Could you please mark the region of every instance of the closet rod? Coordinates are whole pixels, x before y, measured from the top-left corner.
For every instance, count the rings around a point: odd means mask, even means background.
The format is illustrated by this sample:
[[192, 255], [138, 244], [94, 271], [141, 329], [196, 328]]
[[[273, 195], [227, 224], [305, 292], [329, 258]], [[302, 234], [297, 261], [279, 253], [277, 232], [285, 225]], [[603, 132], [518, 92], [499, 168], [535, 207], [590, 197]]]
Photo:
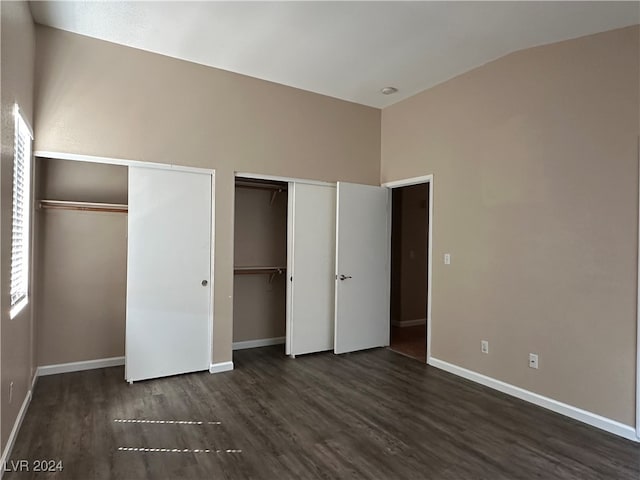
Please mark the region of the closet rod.
[[286, 272], [286, 267], [234, 267], [234, 273], [240, 275], [268, 274], [280, 274]]
[[71, 210], [78, 211], [106, 212], [119, 213], [128, 213], [128, 205], [124, 204], [101, 203], [89, 202], [68, 201], [50, 200], [40, 200], [39, 204], [40, 208], [45, 209]]
[[246, 275], [265, 274], [269, 274], [269, 283], [271, 283], [276, 275], [282, 274], [286, 272], [286, 267], [235, 267], [233, 272], [237, 275]]
[[264, 185], [260, 184], [248, 184], [236, 182], [236, 188], [254, 189], [261, 190], [267, 190], [271, 191], [272, 190], [281, 192], [286, 191], [286, 186], [275, 185], [265, 184]]

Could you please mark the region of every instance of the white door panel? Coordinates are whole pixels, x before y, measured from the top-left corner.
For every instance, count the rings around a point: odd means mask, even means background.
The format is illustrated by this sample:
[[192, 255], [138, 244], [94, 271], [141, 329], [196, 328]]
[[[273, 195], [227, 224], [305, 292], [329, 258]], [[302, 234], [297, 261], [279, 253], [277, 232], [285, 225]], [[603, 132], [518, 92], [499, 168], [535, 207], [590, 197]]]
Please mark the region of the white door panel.
[[289, 294], [287, 328], [287, 354], [297, 355], [334, 349], [334, 342], [335, 218], [336, 187], [292, 182], [289, 186], [289, 235], [288, 270]]
[[139, 167], [129, 167], [128, 254], [126, 342], [126, 379], [130, 381], [153, 378], [208, 369], [210, 361], [210, 335], [212, 180], [211, 174]]
[[335, 353], [342, 353], [389, 345], [390, 222], [389, 202], [389, 192], [387, 188], [338, 182], [337, 187], [336, 271], [337, 277], [335, 284]]

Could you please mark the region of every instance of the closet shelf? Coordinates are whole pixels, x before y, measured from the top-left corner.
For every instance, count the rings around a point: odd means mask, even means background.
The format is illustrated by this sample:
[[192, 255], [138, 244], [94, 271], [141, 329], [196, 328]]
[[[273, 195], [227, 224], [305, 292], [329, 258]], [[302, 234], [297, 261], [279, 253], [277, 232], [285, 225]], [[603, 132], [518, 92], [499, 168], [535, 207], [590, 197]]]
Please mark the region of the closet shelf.
[[39, 204], [40, 208], [45, 209], [73, 210], [80, 211], [106, 212], [121, 213], [128, 213], [128, 205], [124, 204], [101, 203], [89, 202], [68, 201], [52, 200], [40, 200]]
[[253, 275], [268, 274], [270, 275], [269, 282], [271, 283], [275, 276], [286, 273], [286, 267], [255, 266], [251, 267], [251, 266], [240, 267], [236, 266], [234, 269], [234, 274], [239, 275]]

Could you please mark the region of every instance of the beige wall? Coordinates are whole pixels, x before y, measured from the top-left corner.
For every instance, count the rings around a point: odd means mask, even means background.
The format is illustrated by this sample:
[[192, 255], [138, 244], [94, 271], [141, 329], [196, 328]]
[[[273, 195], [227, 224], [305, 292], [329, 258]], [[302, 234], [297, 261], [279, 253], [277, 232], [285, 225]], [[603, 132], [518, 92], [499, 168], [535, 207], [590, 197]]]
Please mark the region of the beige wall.
[[[35, 32], [27, 2], [0, 2], [1, 43], [1, 76], [0, 80], [1, 94], [1, 142], [0, 195], [1, 199], [0, 218], [0, 298], [1, 379], [0, 400], [1, 419], [0, 424], [2, 449], [3, 451], [20, 408], [30, 388], [34, 367], [32, 331], [31, 305], [27, 306], [16, 318], [10, 320], [9, 278], [10, 274], [12, 185], [14, 150], [14, 127], [13, 106], [16, 102], [27, 121], [33, 124], [33, 76], [35, 49]], [[9, 403], [9, 386], [13, 381], [13, 400]]]
[[[286, 267], [287, 263], [287, 192], [278, 193], [271, 204], [272, 191], [241, 188], [236, 188], [235, 199], [235, 266], [263, 266]], [[285, 335], [286, 313], [286, 275], [277, 275], [271, 279], [269, 275], [234, 275], [233, 342], [281, 337]]]
[[231, 361], [233, 288], [233, 223], [234, 171], [238, 171], [331, 181], [341, 180], [378, 185], [380, 172], [380, 111], [308, 92], [44, 27], [37, 27], [36, 149], [212, 168], [216, 170], [215, 201], [215, 254], [213, 362]]
[[126, 214], [59, 210], [48, 210], [42, 213], [42, 246], [39, 270], [40, 292], [36, 327], [38, 360], [39, 366], [123, 356], [125, 339], [126, 285], [127, 218]]
[[[36, 341], [38, 366], [124, 356], [126, 297], [127, 214], [60, 210], [36, 210], [36, 219], [39, 227], [36, 239], [38, 296], [35, 311]], [[58, 160], [38, 159], [36, 167], [36, 177], [40, 187], [36, 196], [40, 199], [112, 203], [127, 203], [128, 167]], [[80, 337], [83, 341], [69, 341]]]
[[38, 192], [40, 199], [77, 201], [104, 203], [128, 204], [128, 167], [124, 166], [53, 159], [38, 159], [36, 170], [37, 180], [40, 184]]
[[[432, 348], [435, 357], [633, 426], [634, 421], [638, 188], [639, 29], [632, 27], [517, 52], [485, 65], [383, 110], [381, 178], [383, 182], [429, 174], [434, 174]], [[527, 367], [529, 351], [540, 354], [538, 371]], [[490, 355], [480, 354], [480, 339], [490, 341]], [[443, 253], [452, 253], [451, 266], [442, 264]]]

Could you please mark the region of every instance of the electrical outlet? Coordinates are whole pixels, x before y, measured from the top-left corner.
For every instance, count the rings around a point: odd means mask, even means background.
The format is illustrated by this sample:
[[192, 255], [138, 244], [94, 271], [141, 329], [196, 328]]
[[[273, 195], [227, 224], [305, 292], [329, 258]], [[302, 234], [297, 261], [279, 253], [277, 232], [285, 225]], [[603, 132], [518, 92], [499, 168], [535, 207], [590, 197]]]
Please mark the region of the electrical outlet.
[[484, 340], [482, 340], [481, 343], [481, 352], [485, 354], [488, 354], [489, 352], [489, 345], [488, 341]]
[[13, 389], [14, 382], [12, 381], [10, 382], [9, 397], [9, 404], [11, 404], [12, 403]]
[[533, 353], [530, 353], [529, 356], [529, 367], [531, 368], [538, 369], [538, 355]]
[[444, 256], [444, 263], [445, 265], [449, 265], [451, 262], [451, 255], [449, 253], [445, 253]]

